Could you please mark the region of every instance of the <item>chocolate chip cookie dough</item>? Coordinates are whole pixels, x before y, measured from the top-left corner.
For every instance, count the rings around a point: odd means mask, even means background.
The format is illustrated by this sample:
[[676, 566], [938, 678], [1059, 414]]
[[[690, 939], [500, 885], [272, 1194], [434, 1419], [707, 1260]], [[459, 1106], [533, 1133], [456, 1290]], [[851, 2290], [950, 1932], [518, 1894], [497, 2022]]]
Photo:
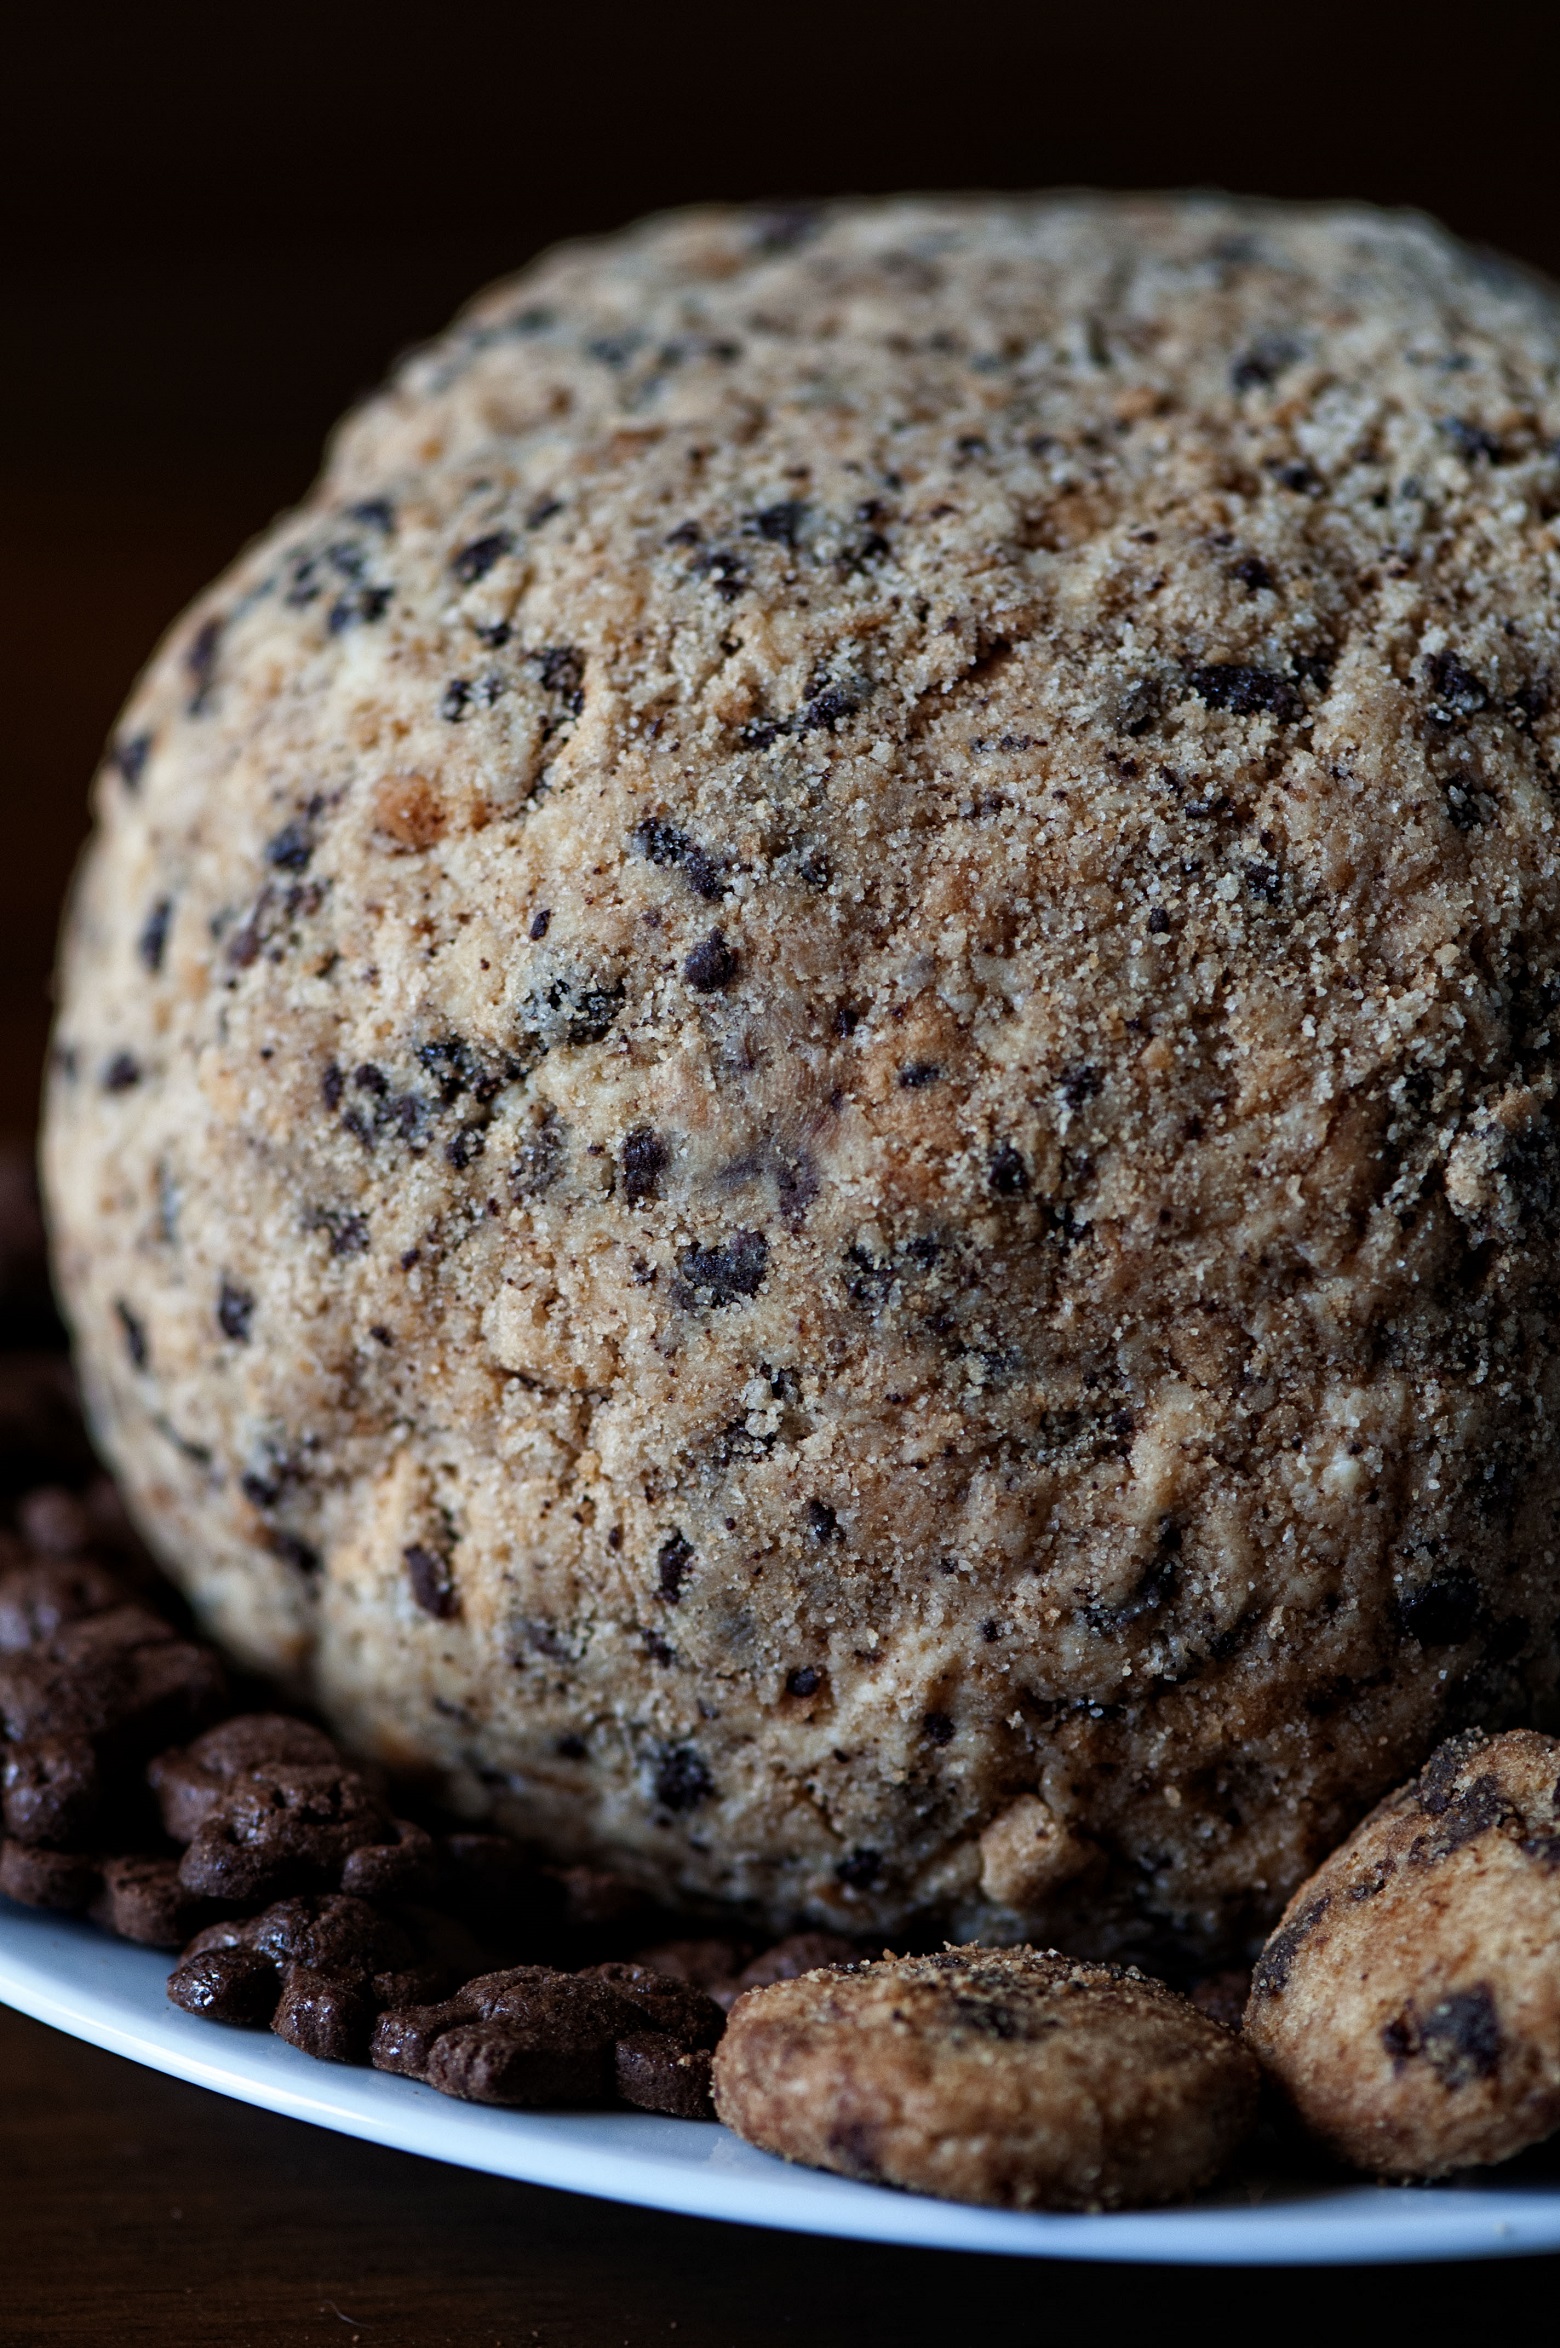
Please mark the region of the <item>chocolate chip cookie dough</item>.
[[1268, 1926], [1323, 1851], [1451, 1727], [1532, 1719], [1555, 1681], [1557, 852], [1560, 318], [1551, 292], [1403, 215], [1081, 195], [693, 212], [556, 254], [485, 296], [339, 432], [318, 487], [175, 626], [116, 732], [65, 944], [45, 1150], [57, 1263], [99, 1435], [151, 1540], [232, 1652], [309, 1688], [343, 1736], [569, 1855], [609, 1859], [658, 1893], [742, 1901], [775, 1924], [863, 1931], [932, 1909], [970, 1932], [1094, 1949], [1233, 1948]]
[[1413, 1781], [1381, 1804], [1296, 1896], [1256, 1966], [1245, 2021], [1247, 2037], [1312, 2134], [1353, 2167], [1395, 2178], [1441, 2175], [1466, 2165], [1499, 2162], [1548, 2136], [1560, 2123], [1560, 1741], [1518, 1729], [1493, 1738], [1472, 1730], [1448, 1740]]

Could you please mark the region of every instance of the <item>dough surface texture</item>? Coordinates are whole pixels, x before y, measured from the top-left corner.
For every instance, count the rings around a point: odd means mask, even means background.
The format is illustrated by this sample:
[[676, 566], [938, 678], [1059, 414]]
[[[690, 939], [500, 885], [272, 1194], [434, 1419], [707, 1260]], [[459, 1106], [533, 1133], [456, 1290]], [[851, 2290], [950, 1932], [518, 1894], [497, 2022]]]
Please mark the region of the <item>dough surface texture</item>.
[[172, 629], [115, 735], [64, 945], [45, 1157], [57, 1266], [96, 1429], [147, 1534], [231, 1651], [312, 1691], [338, 1733], [571, 1856], [609, 1858], [652, 1889], [851, 1933], [936, 1913], [960, 1931], [1115, 1953], [1251, 1948], [1325, 1850], [1453, 1728], [1541, 1721], [1554, 1693], [1556, 1414], [1560, 333], [1552, 294], [1407, 216], [1190, 198], [887, 201], [784, 214], [695, 211], [554, 254], [488, 294], [339, 429], [319, 484]]
[[858, 2179], [964, 2201], [1020, 2208], [1092, 2209], [1176, 2200], [1212, 2182], [1254, 2124], [1259, 2066], [1237, 2037], [1161, 1984], [1128, 1969], [1080, 1964], [1051, 1952], [973, 1947], [821, 1971], [744, 1994], [734, 2007], [713, 2065], [719, 2118], [767, 2151]]
[[1256, 1966], [1244, 2032], [1312, 2134], [1356, 2169], [1394, 2178], [1432, 2176], [1508, 2158], [1560, 2128], [1560, 1741], [1520, 1729], [1492, 1738], [1471, 1730], [1447, 1741], [1412, 1782], [1385, 1800], [1297, 1894]]

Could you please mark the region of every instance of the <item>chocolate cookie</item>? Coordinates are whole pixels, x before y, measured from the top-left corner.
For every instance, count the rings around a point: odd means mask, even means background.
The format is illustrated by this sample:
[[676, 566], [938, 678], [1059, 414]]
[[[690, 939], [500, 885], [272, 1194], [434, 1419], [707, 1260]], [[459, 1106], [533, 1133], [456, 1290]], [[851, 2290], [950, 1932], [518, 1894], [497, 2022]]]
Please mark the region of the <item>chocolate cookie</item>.
[[1560, 2127], [1560, 1742], [1523, 1730], [1492, 1737], [1472, 1730], [1443, 1744], [1418, 1777], [1384, 1802], [1299, 1890], [1257, 1964], [1245, 2020], [1246, 2036], [1312, 2133], [1351, 2166], [1386, 2177], [1437, 2176], [1466, 2165], [1499, 2162]]
[[1081, 1964], [1052, 1953], [974, 1947], [824, 1970], [748, 1992], [737, 2002], [713, 2062], [718, 2116], [751, 2142], [794, 2161], [948, 2198], [1018, 2208], [1102, 2208], [1174, 2200], [1212, 2181], [1249, 2130], [1256, 2111], [1257, 2065], [1235, 2037], [1168, 1989], [1129, 1969]]
[[1560, 1454], [1540, 1405], [1556, 1367], [1560, 677], [1560, 312], [1551, 291], [1402, 214], [1192, 198], [1069, 195], [691, 212], [557, 253], [490, 293], [345, 424], [311, 499], [252, 547], [172, 631], [117, 727], [63, 953], [45, 1151], [57, 1266], [96, 1429], [147, 1534], [226, 1644], [311, 1694], [356, 1750], [444, 1775], [460, 1804], [676, 1904], [729, 1898], [772, 1924], [878, 1934], [935, 1907], [970, 1934], [1239, 1952], [1367, 1805], [1466, 1719], [1525, 1720], [1555, 1689]]

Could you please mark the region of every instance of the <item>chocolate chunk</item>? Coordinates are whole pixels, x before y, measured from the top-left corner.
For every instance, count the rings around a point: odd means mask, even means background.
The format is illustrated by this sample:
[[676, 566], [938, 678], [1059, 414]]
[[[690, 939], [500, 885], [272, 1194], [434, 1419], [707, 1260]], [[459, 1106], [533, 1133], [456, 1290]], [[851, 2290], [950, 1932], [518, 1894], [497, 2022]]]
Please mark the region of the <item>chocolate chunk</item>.
[[19, 1843], [60, 1848], [86, 1840], [96, 1820], [104, 1793], [96, 1753], [86, 1736], [43, 1736], [29, 1743], [7, 1745], [0, 1760], [0, 1784], [2, 1788], [5, 1832]]
[[738, 958], [721, 929], [716, 928], [690, 951], [683, 964], [683, 975], [688, 984], [697, 991], [709, 994], [724, 989], [736, 974]]
[[277, 1968], [262, 1956], [242, 1945], [210, 1949], [188, 1956], [170, 1975], [166, 1991], [170, 2000], [184, 2010], [207, 2020], [261, 2028], [270, 2022], [282, 1988]]
[[453, 1579], [447, 1557], [423, 1545], [412, 1545], [403, 1550], [403, 1559], [415, 1602], [427, 1614], [441, 1620], [453, 1619], [459, 1612], [459, 1594]]
[[614, 2072], [617, 2097], [633, 2107], [686, 2120], [707, 2120], [715, 2118], [711, 2089], [712, 2057], [707, 2048], [685, 2048], [674, 2038], [651, 2029], [630, 2034], [616, 2043]]
[[82, 1913], [99, 1891], [100, 1875], [96, 1861], [82, 1854], [48, 1849], [8, 1839], [0, 1844], [0, 1892], [21, 1904], [64, 1913]]
[[632, 1206], [655, 1198], [660, 1177], [667, 1165], [669, 1154], [665, 1142], [647, 1126], [637, 1126], [624, 1136], [621, 1153], [625, 1197]]
[[357, 1984], [299, 1964], [287, 1967], [271, 2023], [272, 2030], [289, 2043], [318, 2060], [350, 2064], [366, 2061], [374, 2022], [374, 2008], [370, 1991]]
[[92, 1920], [120, 1937], [141, 1945], [166, 1949], [182, 1949], [189, 1937], [191, 1922], [200, 1909], [178, 1882], [177, 1861], [143, 1854], [108, 1858], [102, 1862], [102, 1886], [91, 1907]]

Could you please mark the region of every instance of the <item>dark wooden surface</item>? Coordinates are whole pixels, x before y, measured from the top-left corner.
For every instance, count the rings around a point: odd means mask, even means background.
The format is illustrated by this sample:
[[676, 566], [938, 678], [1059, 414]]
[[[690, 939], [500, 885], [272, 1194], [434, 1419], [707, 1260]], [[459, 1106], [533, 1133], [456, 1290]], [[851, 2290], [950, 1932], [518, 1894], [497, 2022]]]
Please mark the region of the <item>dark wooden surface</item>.
[[1083, 2340], [1106, 2348], [1177, 2337], [1429, 2342], [1551, 2334], [1560, 2260], [1409, 2270], [1238, 2273], [1039, 2264], [830, 2242], [672, 2218], [475, 2176], [360, 2144], [169, 2081], [0, 2010], [0, 2341], [4, 2348], [330, 2348], [357, 2338], [365, 2348], [921, 2348], [1059, 2348]]

